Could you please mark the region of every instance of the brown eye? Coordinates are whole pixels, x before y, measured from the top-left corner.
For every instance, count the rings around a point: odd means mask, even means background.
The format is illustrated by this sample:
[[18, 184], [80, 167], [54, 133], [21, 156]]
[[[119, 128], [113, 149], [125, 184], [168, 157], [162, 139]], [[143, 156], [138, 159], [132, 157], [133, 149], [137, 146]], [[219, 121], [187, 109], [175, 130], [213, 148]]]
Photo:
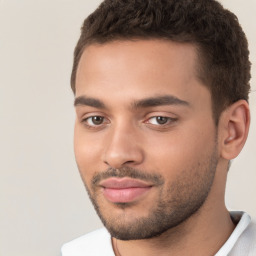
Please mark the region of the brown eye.
[[96, 116], [92, 117], [92, 123], [95, 125], [99, 125], [103, 123], [104, 118], [100, 116]]
[[148, 123], [152, 124], [153, 125], [157, 125], [155, 126], [163, 125], [167, 124], [173, 120], [172, 118], [163, 116], [153, 116], [155, 117], [150, 117], [152, 118], [148, 119]]
[[157, 116], [159, 117], [156, 117], [156, 122], [161, 125], [166, 124], [168, 122], [169, 118], [161, 116]]
[[98, 126], [103, 124], [104, 122], [104, 117], [100, 116], [92, 116], [87, 118], [83, 121], [89, 126]]

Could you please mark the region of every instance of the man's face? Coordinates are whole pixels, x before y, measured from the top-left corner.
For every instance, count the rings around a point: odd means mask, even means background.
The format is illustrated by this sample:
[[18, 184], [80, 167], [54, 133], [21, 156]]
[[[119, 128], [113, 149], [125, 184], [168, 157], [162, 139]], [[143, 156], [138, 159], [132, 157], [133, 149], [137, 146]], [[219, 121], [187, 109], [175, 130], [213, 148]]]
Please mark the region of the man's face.
[[75, 103], [77, 116], [75, 127], [75, 137], [74, 141], [76, 159], [81, 176], [96, 210], [106, 227], [114, 237], [125, 240], [150, 238], [156, 236], [181, 223], [198, 211], [205, 201], [213, 183], [217, 162], [217, 134], [212, 115], [210, 91], [197, 79], [197, 57], [195, 47], [188, 44], [180, 44], [162, 40], [139, 40], [137, 41], [119, 41], [98, 45], [94, 44], [86, 48], [79, 63], [76, 84], [76, 99]]

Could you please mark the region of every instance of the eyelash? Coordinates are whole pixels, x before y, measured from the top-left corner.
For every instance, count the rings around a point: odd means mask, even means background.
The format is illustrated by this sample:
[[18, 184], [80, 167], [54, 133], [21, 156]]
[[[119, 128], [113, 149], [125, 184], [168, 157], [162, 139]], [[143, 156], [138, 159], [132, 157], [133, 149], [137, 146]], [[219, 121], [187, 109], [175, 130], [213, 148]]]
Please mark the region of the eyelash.
[[[153, 116], [147, 119], [144, 123], [156, 128], [167, 128], [175, 123], [178, 119], [162, 115], [163, 116], [159, 115], [157, 116]], [[107, 124], [111, 123], [110, 122], [108, 119], [103, 116], [99, 115], [93, 115], [95, 116], [90, 116], [83, 119], [82, 120], [81, 122], [89, 129], [99, 129], [106, 125]], [[153, 119], [157, 119], [158, 118], [166, 119], [166, 122], [161, 124], [153, 124], [149, 122], [149, 121]], [[93, 121], [91, 120], [94, 118], [102, 118], [102, 123], [98, 124], [92, 124]], [[90, 119], [91, 124], [87, 123], [89, 122]]]
[[[164, 116], [158, 115], [160, 116], [155, 116], [148, 118], [146, 122], [144, 123], [148, 123], [151, 125], [157, 126], [161, 126], [162, 127], [170, 125], [176, 121], [177, 121], [177, 118], [175, 118]], [[148, 122], [150, 121], [148, 120], [154, 119], [158, 119], [156, 118], [161, 118], [166, 119], [166, 123], [158, 124], [160, 123], [156, 124], [152, 124]]]
[[[82, 118], [82, 122], [87, 128], [92, 129], [97, 129], [101, 127], [103, 124], [104, 126], [104, 119], [105, 121], [105, 123], [109, 123], [110, 122], [106, 122], [107, 119], [103, 116], [97, 115], [93, 115], [95, 116], [90, 116], [83, 119]], [[103, 119], [103, 123], [99, 124], [100, 125], [94, 124], [88, 124], [88, 122], [91, 118], [91, 122], [93, 122], [92, 119], [95, 118], [101, 118]]]

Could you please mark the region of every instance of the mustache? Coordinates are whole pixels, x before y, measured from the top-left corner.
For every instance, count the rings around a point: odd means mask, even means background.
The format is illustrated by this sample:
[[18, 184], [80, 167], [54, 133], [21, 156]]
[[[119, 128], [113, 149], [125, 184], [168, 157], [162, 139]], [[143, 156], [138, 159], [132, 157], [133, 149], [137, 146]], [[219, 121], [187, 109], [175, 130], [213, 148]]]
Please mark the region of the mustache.
[[103, 180], [114, 177], [121, 178], [127, 177], [129, 178], [138, 179], [155, 184], [156, 185], [161, 185], [165, 182], [164, 181], [163, 177], [159, 174], [152, 173], [148, 173], [137, 169], [136, 168], [126, 167], [122, 167], [117, 169], [113, 168], [109, 168], [106, 170], [102, 172], [98, 173], [94, 175], [91, 182], [93, 186], [96, 186]]

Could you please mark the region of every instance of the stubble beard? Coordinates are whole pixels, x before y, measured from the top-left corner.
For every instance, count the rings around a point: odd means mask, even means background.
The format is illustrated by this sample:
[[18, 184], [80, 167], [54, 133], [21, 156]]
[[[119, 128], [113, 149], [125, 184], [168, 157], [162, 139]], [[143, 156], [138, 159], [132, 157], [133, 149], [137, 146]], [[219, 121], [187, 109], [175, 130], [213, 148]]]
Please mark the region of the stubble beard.
[[[109, 169], [104, 172], [95, 175], [91, 183], [91, 191], [85, 182], [85, 186], [92, 203], [96, 211], [102, 222], [109, 232], [111, 236], [121, 240], [132, 240], [147, 239], [159, 236], [169, 230], [179, 225], [184, 222], [198, 211], [206, 201], [214, 180], [218, 160], [216, 150], [208, 158], [203, 161], [199, 162], [187, 170], [181, 171], [175, 180], [168, 184], [164, 182], [163, 177], [157, 174], [151, 175], [136, 169], [127, 167], [118, 169]], [[117, 177], [124, 177], [139, 178], [146, 181], [150, 180], [159, 185], [158, 199], [155, 206], [150, 209], [147, 217], [134, 217], [132, 221], [126, 219], [126, 211], [133, 207], [133, 203], [123, 203], [115, 204], [115, 207], [122, 209], [122, 213], [117, 216], [111, 214], [111, 208], [108, 214], [105, 213], [106, 209], [102, 209], [101, 205], [98, 199], [98, 192], [95, 185], [101, 180], [112, 176]]]

